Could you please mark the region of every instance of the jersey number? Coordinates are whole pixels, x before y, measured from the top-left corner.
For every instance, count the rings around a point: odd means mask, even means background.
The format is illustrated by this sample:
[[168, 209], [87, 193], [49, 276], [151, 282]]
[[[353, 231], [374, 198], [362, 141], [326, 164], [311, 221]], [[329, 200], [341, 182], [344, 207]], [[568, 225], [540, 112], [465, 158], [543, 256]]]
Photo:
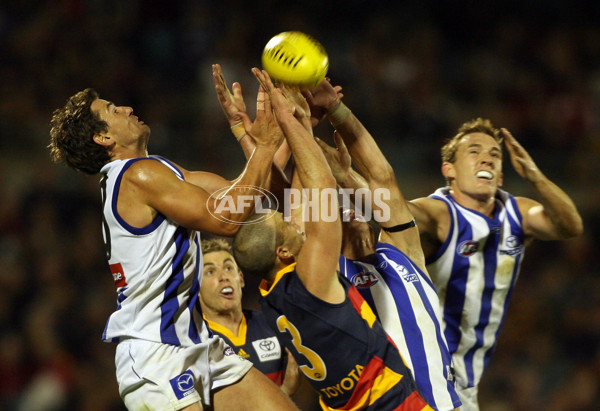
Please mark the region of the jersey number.
[[285, 332], [286, 330], [292, 335], [292, 343], [297, 351], [306, 357], [310, 364], [311, 365], [300, 365], [299, 367], [304, 374], [309, 378], [318, 381], [324, 380], [326, 376], [326, 366], [324, 362], [318, 354], [306, 346], [303, 346], [300, 334], [297, 328], [282, 314], [276, 321], [279, 332]]

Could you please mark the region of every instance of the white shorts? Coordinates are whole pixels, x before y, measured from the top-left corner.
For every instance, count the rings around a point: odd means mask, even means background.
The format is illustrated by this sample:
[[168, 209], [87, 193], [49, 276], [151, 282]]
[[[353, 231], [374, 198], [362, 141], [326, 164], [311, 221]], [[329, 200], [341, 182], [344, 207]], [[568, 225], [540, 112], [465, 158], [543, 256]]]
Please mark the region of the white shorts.
[[117, 380], [121, 397], [129, 410], [178, 410], [200, 401], [209, 406], [211, 391], [237, 382], [251, 369], [252, 363], [240, 357], [217, 335], [205, 342], [188, 347], [182, 347], [136, 339], [125, 339], [117, 345], [115, 358]]
[[461, 407], [461, 411], [479, 411], [478, 396], [478, 386], [470, 387], [460, 387], [458, 384], [455, 386], [458, 396], [462, 403]]

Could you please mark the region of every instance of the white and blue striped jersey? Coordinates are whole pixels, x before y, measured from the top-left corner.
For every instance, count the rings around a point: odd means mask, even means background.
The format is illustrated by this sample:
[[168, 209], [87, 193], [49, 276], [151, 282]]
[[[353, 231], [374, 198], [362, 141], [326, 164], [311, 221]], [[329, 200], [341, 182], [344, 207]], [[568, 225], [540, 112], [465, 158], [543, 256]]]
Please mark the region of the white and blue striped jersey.
[[387, 333], [397, 346], [407, 365], [411, 370], [421, 393], [430, 406], [437, 410], [452, 410], [460, 405], [460, 401], [455, 391], [451, 357], [443, 334], [439, 300], [435, 288], [427, 276], [403, 253], [398, 248], [386, 243], [377, 243], [373, 260], [367, 262], [340, 257], [340, 270], [357, 288], [363, 297], [371, 307]]
[[[106, 342], [117, 342], [124, 338], [136, 338], [178, 346], [189, 346], [207, 340], [211, 334], [203, 320], [198, 297], [203, 265], [199, 233], [181, 226], [159, 213], [151, 224], [142, 228], [131, 227], [117, 212], [117, 200], [123, 173], [135, 162], [146, 158], [111, 161], [102, 168], [103, 232], [108, 260], [117, 290], [117, 308], [108, 319], [102, 338]], [[169, 168], [183, 181], [183, 175], [179, 169], [162, 157], [152, 156], [148, 158], [161, 162]]]
[[428, 271], [438, 291], [444, 319], [444, 331], [449, 349], [453, 356], [457, 382], [462, 387], [472, 387], [478, 384], [491, 356], [504, 321], [507, 307], [518, 276], [525, 249], [521, 215], [514, 197], [503, 190], [497, 191], [493, 219], [460, 205], [450, 196], [448, 188], [440, 188], [429, 197], [446, 202], [450, 216], [450, 224], [447, 238], [438, 251], [426, 261]]

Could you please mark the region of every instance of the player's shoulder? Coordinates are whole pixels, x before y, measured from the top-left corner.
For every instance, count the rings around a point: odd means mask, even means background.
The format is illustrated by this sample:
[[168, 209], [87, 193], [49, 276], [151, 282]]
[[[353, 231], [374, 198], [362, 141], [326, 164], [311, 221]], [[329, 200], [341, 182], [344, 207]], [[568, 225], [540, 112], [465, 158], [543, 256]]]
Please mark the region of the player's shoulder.
[[420, 197], [410, 201], [411, 206], [410, 209], [417, 222], [422, 224], [431, 220], [438, 220], [447, 217], [448, 213], [448, 206], [446, 202], [440, 198], [426, 197]]
[[421, 197], [410, 200], [410, 203], [418, 205], [424, 207], [432, 208], [439, 207], [445, 207], [445, 203], [441, 198], [433, 197]]
[[141, 185], [153, 184], [157, 180], [165, 178], [171, 178], [177, 176], [182, 177], [182, 173], [176, 165], [167, 160], [156, 157], [144, 157], [146, 158], [134, 159], [123, 174], [123, 179]]

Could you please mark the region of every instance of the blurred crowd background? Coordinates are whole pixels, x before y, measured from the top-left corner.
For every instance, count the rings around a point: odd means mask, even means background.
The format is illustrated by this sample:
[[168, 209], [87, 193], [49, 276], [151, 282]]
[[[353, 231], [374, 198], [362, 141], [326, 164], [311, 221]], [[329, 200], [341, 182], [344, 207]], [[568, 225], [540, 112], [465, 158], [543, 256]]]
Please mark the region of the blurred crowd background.
[[[594, 258], [600, 254], [600, 193], [596, 179], [600, 174], [600, 2], [534, 0], [497, 2], [310, 0], [297, 1], [87, 0], [1, 0], [0, 5], [0, 410], [123, 410], [114, 375], [114, 346], [100, 341], [106, 319], [116, 305], [114, 286], [103, 253], [98, 177], [84, 176], [50, 162], [47, 150], [49, 123], [52, 111], [78, 90], [92, 86], [105, 98], [129, 107], [153, 129], [148, 151], [168, 157], [188, 169], [202, 169], [234, 178], [241, 172], [245, 160], [218, 105], [211, 74], [211, 63], [222, 63], [228, 83], [241, 81], [251, 113], [258, 86], [249, 69], [259, 65], [262, 49], [270, 37], [282, 31], [303, 30], [321, 41], [330, 55], [329, 77], [344, 88], [346, 102], [383, 146], [407, 198], [425, 196], [444, 183], [440, 171], [439, 147], [465, 121], [481, 116], [511, 130], [544, 172], [573, 198], [583, 216], [586, 231], [582, 237], [564, 242], [535, 243], [529, 247], [498, 346], [480, 387], [481, 410], [595, 410], [600, 400], [600, 274]], [[535, 197], [535, 192], [515, 174], [506, 155], [504, 188], [515, 194]], [[246, 305], [255, 306], [254, 283], [245, 289]], [[322, 124], [316, 134], [331, 142], [331, 127]]]

